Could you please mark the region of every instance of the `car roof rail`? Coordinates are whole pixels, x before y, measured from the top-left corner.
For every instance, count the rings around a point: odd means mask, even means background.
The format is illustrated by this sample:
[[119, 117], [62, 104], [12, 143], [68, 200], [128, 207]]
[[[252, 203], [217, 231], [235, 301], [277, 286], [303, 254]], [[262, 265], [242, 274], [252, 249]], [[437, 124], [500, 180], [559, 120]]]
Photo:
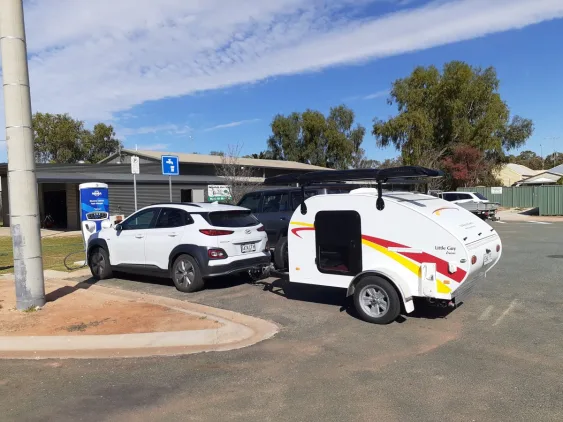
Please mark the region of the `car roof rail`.
[[201, 206], [195, 203], [187, 202], [168, 202], [164, 203], [155, 203], [148, 206], [157, 206], [176, 205], [182, 205], [191, 206], [199, 208], [201, 208]]

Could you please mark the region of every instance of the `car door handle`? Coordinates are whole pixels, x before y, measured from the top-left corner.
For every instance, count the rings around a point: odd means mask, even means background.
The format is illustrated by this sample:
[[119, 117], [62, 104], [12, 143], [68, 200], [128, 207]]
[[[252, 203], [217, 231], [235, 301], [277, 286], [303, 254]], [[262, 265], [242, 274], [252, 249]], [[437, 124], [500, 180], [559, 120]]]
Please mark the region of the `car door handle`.
[[176, 237], [177, 235], [177, 233], [169, 233], [168, 236], [171, 237]]
[[144, 238], [144, 235], [140, 234], [138, 234], [134, 236], [139, 239]]

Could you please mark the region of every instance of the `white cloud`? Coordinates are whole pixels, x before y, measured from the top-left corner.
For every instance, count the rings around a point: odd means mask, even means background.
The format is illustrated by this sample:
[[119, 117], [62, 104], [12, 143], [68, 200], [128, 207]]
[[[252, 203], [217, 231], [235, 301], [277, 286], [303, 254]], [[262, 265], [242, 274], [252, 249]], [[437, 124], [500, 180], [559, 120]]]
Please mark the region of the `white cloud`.
[[248, 119], [250, 120], [246, 120], [236, 121], [224, 124], [220, 124], [203, 130], [205, 132], [213, 131], [215, 130], [229, 128], [240, 126], [246, 124], [256, 122], [261, 120], [259, 119]]
[[383, 16], [361, 16], [362, 7], [379, 0], [202, 0], [31, 0], [25, 4], [33, 104], [34, 110], [46, 112], [68, 112], [75, 117], [88, 120], [110, 119], [117, 113], [144, 102], [262, 80], [270, 77], [318, 70], [331, 66], [361, 62], [438, 46], [518, 28], [563, 16], [563, 2], [559, 0], [443, 0], [424, 5], [410, 4], [408, 8]]

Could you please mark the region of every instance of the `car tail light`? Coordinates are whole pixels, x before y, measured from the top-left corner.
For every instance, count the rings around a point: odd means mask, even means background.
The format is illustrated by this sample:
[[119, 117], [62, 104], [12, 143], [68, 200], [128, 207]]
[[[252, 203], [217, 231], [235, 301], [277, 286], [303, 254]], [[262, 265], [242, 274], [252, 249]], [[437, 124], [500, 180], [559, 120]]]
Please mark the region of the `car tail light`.
[[472, 266], [473, 265], [475, 265], [477, 261], [477, 258], [474, 254], [471, 259]]
[[266, 231], [265, 230], [265, 227], [264, 226], [260, 226], [257, 230], [257, 231], [262, 232]]
[[223, 249], [209, 249], [208, 252], [208, 257], [211, 259], [225, 259], [228, 257], [226, 253]]
[[496, 251], [497, 253], [500, 252], [501, 246], [500, 248], [500, 244], [499, 243], [496, 247]]
[[199, 231], [203, 234], [209, 236], [218, 236], [229, 235], [234, 233], [234, 231], [226, 230], [206, 229], [200, 229]]

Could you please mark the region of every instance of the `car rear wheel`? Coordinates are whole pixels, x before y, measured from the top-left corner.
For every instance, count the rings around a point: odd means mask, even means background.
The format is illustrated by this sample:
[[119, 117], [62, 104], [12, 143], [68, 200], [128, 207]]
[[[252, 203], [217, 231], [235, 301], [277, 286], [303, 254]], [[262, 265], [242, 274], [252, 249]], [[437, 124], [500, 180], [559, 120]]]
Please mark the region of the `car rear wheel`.
[[181, 292], [188, 293], [199, 291], [204, 288], [204, 283], [199, 266], [194, 258], [189, 255], [180, 255], [174, 262], [172, 269], [172, 278], [176, 288]]
[[274, 255], [274, 261], [276, 269], [281, 270], [289, 268], [288, 249], [288, 239], [286, 236], [282, 236], [278, 241], [275, 248]]
[[101, 247], [95, 247], [90, 253], [88, 259], [88, 264], [90, 268], [91, 272], [93, 276], [96, 280], [100, 280], [107, 279], [112, 277], [112, 270], [109, 259], [109, 255], [105, 249]]
[[376, 324], [388, 324], [392, 322], [399, 316], [401, 307], [399, 295], [390, 282], [380, 277], [374, 276], [364, 277], [356, 286], [354, 293], [354, 302], [355, 308], [361, 318], [368, 322]]

